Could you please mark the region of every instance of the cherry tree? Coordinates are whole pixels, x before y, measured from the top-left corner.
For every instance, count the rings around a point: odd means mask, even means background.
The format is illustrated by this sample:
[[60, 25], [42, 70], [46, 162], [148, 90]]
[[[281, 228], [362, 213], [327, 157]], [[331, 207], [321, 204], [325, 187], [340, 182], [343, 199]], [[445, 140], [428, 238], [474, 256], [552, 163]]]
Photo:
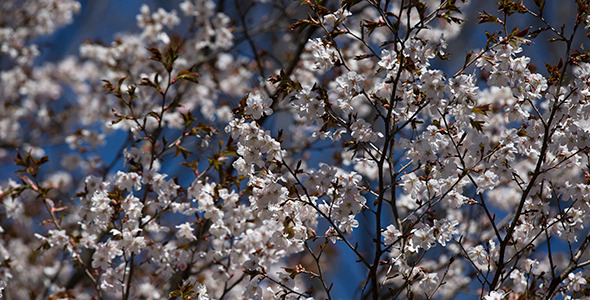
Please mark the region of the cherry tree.
[[[43, 37], [72, 22], [82, 5], [73, 0], [25, 0], [0, 3], [0, 156], [8, 174], [0, 185], [0, 293], [7, 299], [331, 299], [342, 297], [365, 299], [464, 299], [576, 299], [590, 296], [587, 266], [590, 262], [590, 55], [587, 50], [590, 26], [590, 3], [573, 0], [569, 19], [547, 18], [546, 1], [501, 0], [488, 10], [479, 9], [476, 2], [444, 0], [242, 1], [183, 0], [170, 10], [142, 5], [136, 16], [138, 31], [117, 33], [112, 43], [84, 42], [77, 55], [55, 62], [39, 62]], [[462, 28], [474, 24], [484, 38], [478, 48], [459, 53], [448, 52], [464, 38]], [[559, 57], [536, 57], [528, 52], [535, 43], [556, 45]], [[335, 266], [354, 263], [354, 276]], [[355, 277], [353, 295], [342, 295]]]

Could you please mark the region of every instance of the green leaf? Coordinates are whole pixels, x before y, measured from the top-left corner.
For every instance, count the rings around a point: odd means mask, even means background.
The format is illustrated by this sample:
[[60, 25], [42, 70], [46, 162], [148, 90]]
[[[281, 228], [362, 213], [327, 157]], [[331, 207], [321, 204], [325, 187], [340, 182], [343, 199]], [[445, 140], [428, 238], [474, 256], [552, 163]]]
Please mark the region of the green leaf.
[[152, 57], [151, 55], [150, 59], [155, 61], [162, 62], [162, 55], [159, 50], [160, 49], [154, 48], [150, 48], [146, 49], [151, 53], [152, 53]]
[[346, 9], [349, 10], [355, 5], [356, 5], [362, 1], [363, 0], [343, 0], [341, 6]]
[[288, 30], [293, 31], [297, 30], [298, 32], [302, 32], [303, 30], [309, 26], [315, 24], [311, 21], [306, 19], [301, 19], [303, 20], [299, 20], [290, 26]]
[[183, 147], [179, 145], [176, 145], [176, 153], [175, 151], [174, 157], [176, 157], [180, 154], [182, 155], [185, 160], [186, 160], [188, 155], [192, 154], [192, 152]]
[[154, 118], [158, 121], [160, 121], [160, 117], [157, 113], [152, 111], [153, 112], [150, 112], [146, 115], [149, 116], [150, 116]]
[[542, 12], [544, 8], [545, 4], [546, 1], [544, 0], [533, 0], [539, 11], [540, 12]]
[[178, 80], [186, 80], [191, 82], [198, 83], [198, 79], [196, 79], [200, 76], [196, 73], [193, 73], [187, 70], [181, 70], [176, 77], [173, 82], [177, 81]]
[[485, 105], [480, 105], [475, 107], [471, 109], [471, 111], [477, 114], [482, 114], [487, 116], [487, 112], [491, 111], [489, 104], [483, 104]]
[[482, 133], [483, 131], [483, 124], [485, 124], [485, 122], [483, 121], [470, 120], [470, 122], [473, 128], [477, 130], [478, 132]]
[[499, 19], [499, 18], [488, 13], [484, 11], [482, 13], [481, 11], [477, 17], [480, 20], [476, 23], [478, 24], [487, 23], [498, 23], [502, 25], [505, 23]]

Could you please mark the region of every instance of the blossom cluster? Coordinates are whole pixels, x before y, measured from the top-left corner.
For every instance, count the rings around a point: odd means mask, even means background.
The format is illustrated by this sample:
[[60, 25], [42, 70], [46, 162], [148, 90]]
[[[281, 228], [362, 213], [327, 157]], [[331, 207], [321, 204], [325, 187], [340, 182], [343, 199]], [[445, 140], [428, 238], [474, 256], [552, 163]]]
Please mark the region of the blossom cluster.
[[[78, 55], [43, 63], [43, 39], [72, 22], [83, 7], [74, 0], [26, 0], [0, 3], [0, 99], [0, 162], [12, 161], [17, 168], [0, 183], [0, 264], [0, 294], [13, 299], [325, 299], [344, 297], [448, 299], [467, 295], [484, 299], [549, 298], [577, 299], [589, 296], [590, 230], [590, 56], [585, 47], [590, 26], [590, 6], [579, 0], [571, 10], [573, 24], [560, 24], [544, 15], [544, 1], [502, 1], [473, 18], [488, 24], [485, 43], [462, 58], [448, 51], [461, 40], [461, 24], [472, 19], [470, 1], [303, 1], [287, 2], [187, 0], [166, 9], [143, 4], [136, 13], [137, 30], [117, 33], [110, 42], [83, 42]], [[547, 36], [566, 47], [562, 57], [541, 63], [531, 50]], [[544, 26], [522, 30], [512, 25], [515, 14]], [[341, 275], [351, 264], [357, 264], [355, 276]]]

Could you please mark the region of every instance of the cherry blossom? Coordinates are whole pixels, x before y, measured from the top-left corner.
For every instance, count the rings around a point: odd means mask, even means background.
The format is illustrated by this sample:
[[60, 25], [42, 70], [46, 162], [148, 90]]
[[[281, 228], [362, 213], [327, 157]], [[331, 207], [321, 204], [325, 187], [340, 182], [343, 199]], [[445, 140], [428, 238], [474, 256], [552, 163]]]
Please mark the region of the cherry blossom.
[[[0, 25], [0, 159], [7, 167], [0, 185], [0, 279], [0, 293], [11, 299], [266, 299], [407, 298], [450, 299], [472, 294], [484, 299], [551, 298], [578, 299], [589, 294], [590, 188], [590, 64], [587, 39], [590, 10], [581, 2], [563, 8], [564, 17], [549, 17], [543, 1], [472, 3], [468, 1], [240, 1], [186, 0], [160, 7], [145, 3], [136, 7], [134, 25], [100, 41], [89, 37], [68, 57], [48, 59], [55, 33], [86, 9], [74, 0], [28, 0], [0, 3], [3, 20]], [[473, 49], [455, 50], [476, 33], [484, 37]], [[554, 56], [540, 55], [538, 47], [555, 47]]]

